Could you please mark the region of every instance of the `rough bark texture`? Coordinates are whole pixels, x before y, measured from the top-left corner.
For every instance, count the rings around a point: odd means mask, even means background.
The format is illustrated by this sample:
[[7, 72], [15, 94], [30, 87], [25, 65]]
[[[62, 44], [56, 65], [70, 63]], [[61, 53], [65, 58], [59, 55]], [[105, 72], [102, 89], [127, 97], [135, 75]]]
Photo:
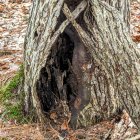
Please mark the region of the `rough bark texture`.
[[140, 53], [135, 46], [130, 37], [129, 32], [129, 0], [120, 1], [122, 0], [93, 0], [83, 1], [79, 0], [75, 1], [69, 0], [34, 0], [32, 6], [31, 15], [26, 37], [25, 42], [25, 86], [24, 86], [26, 97], [26, 111], [30, 111], [33, 105], [41, 122], [45, 121], [46, 117], [44, 112], [48, 112], [56, 107], [61, 100], [66, 101], [72, 114], [71, 120], [71, 124], [77, 124], [73, 127], [91, 125], [102, 119], [106, 119], [114, 114], [119, 110], [126, 109], [132, 119], [139, 128], [140, 124], [140, 76], [140, 70], [139, 63]]

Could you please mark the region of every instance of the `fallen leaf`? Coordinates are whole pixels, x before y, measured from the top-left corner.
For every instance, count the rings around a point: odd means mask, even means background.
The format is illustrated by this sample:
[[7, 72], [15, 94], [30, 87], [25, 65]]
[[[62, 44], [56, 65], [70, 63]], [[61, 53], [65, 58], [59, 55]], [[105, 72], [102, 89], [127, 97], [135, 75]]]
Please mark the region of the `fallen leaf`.
[[50, 118], [53, 120], [54, 120], [58, 117], [57, 116], [56, 112], [53, 112], [50, 114]]
[[68, 121], [64, 120], [63, 124], [61, 126], [61, 130], [69, 130], [69, 128]]
[[133, 35], [132, 38], [134, 42], [140, 42], [140, 35]]
[[3, 12], [5, 8], [4, 5], [0, 4], [0, 12]]

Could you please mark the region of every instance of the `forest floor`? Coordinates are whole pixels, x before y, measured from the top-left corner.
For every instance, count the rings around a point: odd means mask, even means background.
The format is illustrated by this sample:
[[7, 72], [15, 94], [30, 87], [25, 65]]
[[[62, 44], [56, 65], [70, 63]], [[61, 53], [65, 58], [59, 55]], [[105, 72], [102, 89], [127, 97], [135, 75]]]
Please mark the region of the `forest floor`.
[[[23, 53], [24, 39], [26, 31], [29, 15], [29, 11], [31, 2], [21, 2], [21, 0], [7, 0], [0, 0], [0, 87], [2, 86], [13, 77], [18, 70], [20, 65], [23, 61]], [[76, 140], [77, 138], [85, 140], [109, 140], [107, 139], [116, 140], [123, 140], [134, 136], [138, 134], [137, 130], [135, 126], [126, 112], [124, 111], [122, 116], [120, 120], [116, 122], [115, 119], [104, 121], [100, 123], [86, 129], [79, 129], [74, 131], [69, 128], [66, 124], [62, 124], [66, 129], [65, 133], [67, 138], [65, 139]], [[4, 121], [1, 117], [0, 120], [0, 140], [8, 139], [13, 140], [20, 140], [18, 139], [27, 140], [43, 140], [44, 138], [43, 133], [40, 129], [39, 124], [23, 124], [21, 125], [16, 122], [16, 120], [12, 120]], [[140, 2], [135, 1], [131, 5], [131, 31], [132, 39], [137, 43], [137, 47], [140, 48]], [[62, 132], [57, 132], [53, 127], [49, 132], [52, 138], [47, 139], [52, 140], [58, 139], [63, 140]], [[2, 105], [0, 103], [0, 116], [4, 113]]]

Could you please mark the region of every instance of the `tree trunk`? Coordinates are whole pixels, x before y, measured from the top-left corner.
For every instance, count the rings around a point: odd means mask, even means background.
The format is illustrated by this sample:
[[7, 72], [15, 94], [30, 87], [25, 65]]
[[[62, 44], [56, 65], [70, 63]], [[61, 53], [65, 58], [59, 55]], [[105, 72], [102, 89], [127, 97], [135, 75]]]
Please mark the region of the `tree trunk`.
[[120, 110], [126, 109], [133, 121], [138, 127], [140, 130], [140, 80], [140, 70], [139, 63], [140, 53], [130, 38], [129, 29], [129, 0], [120, 1], [122, 0], [87, 0], [89, 1], [81, 0], [35, 0], [33, 2], [28, 29], [25, 41], [25, 53], [24, 57], [25, 63], [25, 82], [24, 89], [26, 96], [26, 101], [25, 109], [27, 113], [31, 111], [34, 108], [41, 123], [46, 123], [47, 115], [54, 110], [58, 110], [59, 106], [63, 111], [63, 113], [66, 117], [70, 109], [71, 115], [71, 126], [74, 127], [89, 126], [100, 120], [109, 118], [115, 114]]

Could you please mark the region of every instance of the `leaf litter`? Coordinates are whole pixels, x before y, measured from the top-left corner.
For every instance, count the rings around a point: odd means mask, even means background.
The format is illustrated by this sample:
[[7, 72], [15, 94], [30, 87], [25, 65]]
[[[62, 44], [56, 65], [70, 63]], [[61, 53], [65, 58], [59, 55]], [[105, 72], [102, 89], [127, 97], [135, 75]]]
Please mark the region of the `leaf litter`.
[[9, 2], [8, 0], [6, 1], [0, 2], [0, 85], [1, 87], [4, 83], [5, 84], [6, 79], [10, 79], [8, 78], [14, 76], [15, 72], [19, 69], [19, 65], [23, 62], [23, 49], [24, 39], [26, 31], [29, 14], [28, 13], [31, 3], [32, 2], [23, 2], [19, 0], [14, 2], [14, 0]]

